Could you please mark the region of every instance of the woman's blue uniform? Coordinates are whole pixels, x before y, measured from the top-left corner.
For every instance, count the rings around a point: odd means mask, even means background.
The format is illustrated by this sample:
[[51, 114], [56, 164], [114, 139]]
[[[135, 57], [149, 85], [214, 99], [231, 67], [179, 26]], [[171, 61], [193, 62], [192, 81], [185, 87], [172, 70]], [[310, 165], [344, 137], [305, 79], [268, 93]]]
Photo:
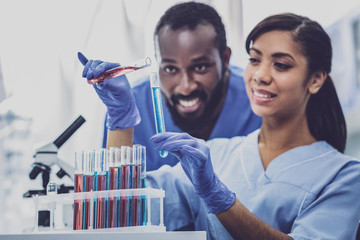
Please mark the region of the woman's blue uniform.
[[[294, 240], [301, 239], [355, 239], [356, 232], [360, 217], [360, 162], [339, 152], [324, 141], [320, 141], [313, 144], [294, 148], [278, 156], [270, 163], [265, 171], [262, 164], [258, 148], [258, 141], [259, 129], [246, 137], [236, 137], [229, 139], [216, 139], [208, 141], [214, 170], [221, 180], [231, 191], [235, 192], [237, 199], [249, 209], [253, 214], [273, 227], [291, 236]], [[206, 230], [209, 239], [232, 239], [213, 214], [207, 214], [203, 203], [194, 192], [191, 184], [179, 164], [174, 167], [164, 167], [157, 171], [149, 172], [148, 177], [149, 186], [165, 188], [165, 224], [168, 230], [174, 230], [193, 223], [195, 230]]]

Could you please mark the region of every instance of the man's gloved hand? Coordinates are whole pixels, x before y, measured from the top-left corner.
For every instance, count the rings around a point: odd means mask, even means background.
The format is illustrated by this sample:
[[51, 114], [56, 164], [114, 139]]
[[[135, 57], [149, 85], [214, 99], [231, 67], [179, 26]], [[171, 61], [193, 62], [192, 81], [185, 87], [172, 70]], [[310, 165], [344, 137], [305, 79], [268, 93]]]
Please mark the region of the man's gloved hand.
[[234, 193], [229, 190], [220, 180], [214, 172], [213, 169], [210, 157], [210, 151], [204, 140], [198, 139], [195, 138], [186, 133], [168, 133], [160, 133], [153, 136], [150, 139], [155, 145], [156, 150], [166, 150], [175, 155], [179, 160], [186, 174], [192, 183], [196, 192], [204, 201], [208, 209], [208, 212], [216, 214], [226, 210], [232, 206], [236, 198]]
[[[132, 128], [141, 122], [141, 118], [137, 106], [128, 81], [125, 75], [113, 78], [97, 84], [92, 85], [100, 98], [106, 106], [108, 111], [108, 118], [107, 125], [108, 129], [113, 130], [117, 128], [122, 129]], [[120, 66], [119, 64], [105, 62], [98, 60], [88, 60], [83, 54], [79, 52], [78, 57], [80, 61], [84, 66], [82, 76], [89, 80], [97, 77], [107, 70]]]

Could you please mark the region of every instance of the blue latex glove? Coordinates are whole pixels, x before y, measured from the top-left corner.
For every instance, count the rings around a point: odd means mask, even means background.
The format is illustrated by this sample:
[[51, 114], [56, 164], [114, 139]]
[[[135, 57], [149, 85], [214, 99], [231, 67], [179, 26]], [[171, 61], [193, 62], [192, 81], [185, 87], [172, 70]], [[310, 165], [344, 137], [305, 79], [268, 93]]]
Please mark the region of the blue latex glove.
[[[92, 85], [100, 98], [106, 106], [108, 111], [108, 115], [107, 128], [111, 130], [132, 128], [141, 122], [141, 118], [137, 106], [128, 81], [125, 75], [124, 75]], [[79, 52], [78, 57], [80, 61], [84, 66], [82, 76], [89, 80], [97, 77], [107, 70], [120, 66], [119, 64], [105, 62], [98, 60], [88, 60], [83, 54]]]
[[186, 133], [171, 133], [168, 132], [156, 134], [149, 139], [154, 143], [157, 150], [166, 150], [175, 155], [179, 159], [183, 169], [193, 185], [196, 193], [203, 199], [208, 209], [208, 212], [216, 214], [226, 210], [232, 206], [236, 198], [235, 194], [228, 189], [220, 180], [216, 174], [214, 173], [210, 157], [210, 151], [204, 140], [195, 138]]

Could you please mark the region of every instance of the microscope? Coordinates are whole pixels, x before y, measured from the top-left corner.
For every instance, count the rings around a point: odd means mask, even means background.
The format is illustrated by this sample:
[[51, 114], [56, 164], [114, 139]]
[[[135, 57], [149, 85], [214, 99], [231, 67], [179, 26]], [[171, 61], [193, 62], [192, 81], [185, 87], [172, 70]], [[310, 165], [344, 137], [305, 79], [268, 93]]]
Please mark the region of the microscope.
[[[34, 180], [37, 176], [41, 174], [42, 178], [42, 185], [43, 189], [39, 190], [30, 190], [23, 195], [24, 198], [29, 198], [35, 195], [46, 195], [46, 189], [50, 179], [51, 167], [56, 164], [60, 169], [56, 174], [60, 179], [67, 175], [73, 181], [74, 173], [74, 167], [70, 165], [64, 161], [58, 158], [57, 154], [59, 149], [78, 129], [86, 120], [80, 115], [55, 141], [38, 148], [35, 151], [34, 157], [35, 161], [32, 165], [32, 169], [29, 175], [30, 179]], [[72, 186], [65, 186], [63, 183], [58, 189], [57, 193], [67, 193], [75, 188]]]

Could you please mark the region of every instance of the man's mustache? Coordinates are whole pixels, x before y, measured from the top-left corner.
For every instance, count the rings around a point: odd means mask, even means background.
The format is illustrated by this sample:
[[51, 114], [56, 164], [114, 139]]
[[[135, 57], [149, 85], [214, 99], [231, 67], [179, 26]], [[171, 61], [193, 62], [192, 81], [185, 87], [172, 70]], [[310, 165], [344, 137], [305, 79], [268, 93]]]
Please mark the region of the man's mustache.
[[204, 100], [204, 102], [207, 98], [207, 94], [202, 90], [196, 90], [187, 95], [178, 94], [171, 96], [171, 101], [175, 104], [179, 103], [179, 100], [190, 100], [195, 98], [199, 98], [200, 100]]

